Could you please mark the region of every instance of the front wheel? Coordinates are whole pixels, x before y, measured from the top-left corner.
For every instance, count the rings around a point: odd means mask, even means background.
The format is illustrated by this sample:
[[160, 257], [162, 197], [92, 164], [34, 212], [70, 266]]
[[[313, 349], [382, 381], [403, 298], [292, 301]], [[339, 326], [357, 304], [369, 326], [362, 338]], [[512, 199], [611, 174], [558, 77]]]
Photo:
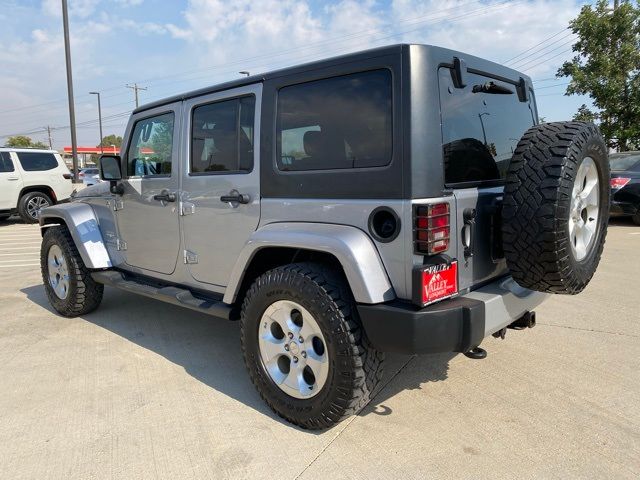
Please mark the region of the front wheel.
[[241, 320], [241, 340], [244, 359], [251, 378], [263, 399], [278, 415], [303, 428], [320, 429], [331, 427], [345, 418], [356, 413], [367, 404], [373, 391], [381, 378], [384, 355], [369, 345], [359, 321], [351, 293], [344, 279], [336, 272], [321, 265], [312, 263], [298, 263], [277, 268], [267, 272], [258, 278], [247, 293], [242, 309]]
[[57, 312], [66, 317], [74, 317], [88, 313], [96, 309], [102, 301], [104, 286], [94, 281], [77, 250], [68, 230], [62, 226], [48, 227], [43, 238], [41, 249], [41, 271], [46, 293], [50, 303]]

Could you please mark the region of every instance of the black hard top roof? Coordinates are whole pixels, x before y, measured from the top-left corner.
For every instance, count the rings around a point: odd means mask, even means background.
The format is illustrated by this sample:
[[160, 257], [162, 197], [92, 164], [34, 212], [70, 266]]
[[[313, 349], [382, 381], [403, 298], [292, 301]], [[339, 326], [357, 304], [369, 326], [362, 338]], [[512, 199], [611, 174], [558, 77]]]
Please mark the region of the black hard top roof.
[[[226, 82], [179, 94], [145, 104], [134, 110], [133, 114], [164, 105], [220, 91], [257, 83], [267, 80], [288, 75], [292, 75], [315, 69], [324, 68], [344, 63], [389, 55], [399, 55], [405, 49], [409, 48], [413, 44], [397, 44], [386, 46], [328, 58], [255, 75], [243, 77]], [[446, 57], [452, 60], [454, 56], [464, 56], [465, 59], [474, 60], [486, 65], [487, 71], [497, 71], [511, 78], [521, 77], [530, 82], [529, 77], [518, 72], [493, 62], [473, 56], [441, 47], [429, 45], [419, 45], [437, 54], [436, 57]]]

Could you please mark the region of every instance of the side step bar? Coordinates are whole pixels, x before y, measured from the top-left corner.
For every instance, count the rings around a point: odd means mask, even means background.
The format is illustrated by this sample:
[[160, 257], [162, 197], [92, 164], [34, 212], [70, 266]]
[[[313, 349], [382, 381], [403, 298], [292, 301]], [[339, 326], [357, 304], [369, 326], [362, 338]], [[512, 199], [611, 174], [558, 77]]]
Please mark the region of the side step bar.
[[232, 307], [220, 301], [199, 299], [193, 296], [189, 290], [173, 286], [157, 287], [149, 285], [130, 279], [126, 279], [120, 272], [111, 270], [107, 270], [90, 273], [94, 280], [99, 283], [166, 302], [172, 304], [184, 307], [210, 315], [229, 320]]

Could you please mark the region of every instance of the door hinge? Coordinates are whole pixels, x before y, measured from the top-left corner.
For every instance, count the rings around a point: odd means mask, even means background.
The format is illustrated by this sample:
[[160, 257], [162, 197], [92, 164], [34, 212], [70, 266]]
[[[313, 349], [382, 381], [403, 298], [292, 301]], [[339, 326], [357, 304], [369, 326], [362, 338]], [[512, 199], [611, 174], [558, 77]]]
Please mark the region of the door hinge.
[[197, 254], [188, 250], [184, 250], [183, 253], [184, 263], [187, 264], [197, 264], [198, 262], [198, 258]]
[[194, 204], [190, 202], [186, 202], [182, 201], [180, 205], [180, 215], [184, 216], [194, 214], [195, 212], [195, 204]]
[[127, 249], [127, 243], [119, 238], [117, 238], [116, 241], [116, 247], [118, 251], [126, 251]]
[[113, 198], [113, 206], [112, 204], [113, 211], [115, 211], [122, 210], [124, 207], [124, 202], [120, 199], [115, 198], [114, 200]]

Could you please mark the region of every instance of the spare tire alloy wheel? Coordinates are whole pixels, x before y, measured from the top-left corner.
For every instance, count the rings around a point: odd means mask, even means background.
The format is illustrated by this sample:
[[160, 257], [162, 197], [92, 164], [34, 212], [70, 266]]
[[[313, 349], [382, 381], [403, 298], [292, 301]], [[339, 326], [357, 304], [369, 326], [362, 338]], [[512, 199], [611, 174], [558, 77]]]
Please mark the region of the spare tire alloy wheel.
[[295, 302], [283, 300], [272, 303], [263, 314], [258, 334], [258, 341], [261, 358], [270, 377], [285, 393], [296, 398], [307, 398], [316, 395], [326, 383], [329, 367], [325, 340], [319, 326], [309, 311]]
[[593, 246], [598, 225], [599, 203], [600, 192], [597, 167], [592, 157], [585, 157], [579, 167], [572, 191], [569, 224], [569, 236], [572, 250], [576, 260], [582, 261]]
[[586, 287], [596, 270], [603, 250], [608, 225], [610, 192], [609, 185], [609, 166], [606, 146], [596, 126], [585, 122], [555, 122], [537, 125], [529, 129], [518, 143], [507, 172], [502, 213], [503, 246], [508, 268], [518, 284], [531, 290], [561, 294], [577, 294]]

